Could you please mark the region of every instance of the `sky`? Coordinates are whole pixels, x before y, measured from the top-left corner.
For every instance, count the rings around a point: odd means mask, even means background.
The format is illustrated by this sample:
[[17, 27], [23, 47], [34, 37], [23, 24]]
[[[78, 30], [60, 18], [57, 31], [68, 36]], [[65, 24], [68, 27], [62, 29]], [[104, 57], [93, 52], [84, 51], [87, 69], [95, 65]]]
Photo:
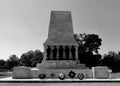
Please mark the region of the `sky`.
[[10, 55], [16, 54], [19, 57], [24, 53], [30, 50], [34, 50], [38, 49], [42, 51], [44, 50], [43, 45], [43, 44], [47, 38], [48, 34], [50, 15], [51, 10], [64, 11], [70, 11], [72, 12], [72, 16], [74, 33], [81, 33], [98, 34], [99, 36], [102, 40], [102, 44], [100, 48], [99, 53], [104, 54], [109, 52], [107, 51], [120, 51], [120, 39], [119, 41], [120, 33], [120, 0], [0, 0], [0, 59], [8, 59]]

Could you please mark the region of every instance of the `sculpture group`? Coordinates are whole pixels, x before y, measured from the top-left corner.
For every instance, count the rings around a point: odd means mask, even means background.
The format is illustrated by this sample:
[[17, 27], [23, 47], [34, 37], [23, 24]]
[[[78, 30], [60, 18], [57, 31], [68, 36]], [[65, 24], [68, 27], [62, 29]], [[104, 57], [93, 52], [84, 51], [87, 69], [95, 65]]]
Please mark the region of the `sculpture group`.
[[[47, 56], [46, 60], [77, 60], [75, 58], [75, 54], [76, 50], [73, 44], [70, 48], [70, 46], [65, 46], [64, 48], [61, 44], [59, 47], [53, 46], [54, 47], [47, 46], [46, 52]], [[72, 57], [73, 58], [69, 58], [70, 54]], [[64, 55], [65, 58], [63, 58]], [[58, 58], [57, 59], [57, 57], [58, 57]]]

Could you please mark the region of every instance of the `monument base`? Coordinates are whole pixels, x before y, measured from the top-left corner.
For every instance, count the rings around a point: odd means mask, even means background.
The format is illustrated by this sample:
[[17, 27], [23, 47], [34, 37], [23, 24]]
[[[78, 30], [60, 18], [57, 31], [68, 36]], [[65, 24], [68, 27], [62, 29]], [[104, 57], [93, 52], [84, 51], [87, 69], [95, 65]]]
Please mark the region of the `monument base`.
[[[59, 74], [63, 73], [64, 75], [65, 73], [65, 78], [70, 78], [69, 74], [72, 70], [75, 74], [75, 77], [73, 78], [78, 78], [77, 74], [78, 75], [80, 73], [84, 74], [84, 78], [93, 78], [93, 74], [92, 70], [88, 69], [71, 69], [73, 68], [69, 69], [49, 69], [41, 68], [38, 70], [31, 70], [32, 76], [32, 78], [39, 78], [39, 74], [45, 74], [46, 76], [46, 78], [51, 78], [49, 79], [56, 78], [58, 79]], [[54, 75], [52, 78], [53, 73]]]
[[85, 64], [80, 64], [76, 61], [72, 60], [66, 60], [68, 61], [64, 60], [46, 60], [48, 61], [44, 61], [41, 63], [39, 64], [38, 62], [37, 66], [38, 70], [40, 68], [52, 68], [59, 69], [63, 69], [67, 68], [67, 69], [71, 68], [75, 69], [73, 68], [85, 69], [85, 67], [86, 69]]

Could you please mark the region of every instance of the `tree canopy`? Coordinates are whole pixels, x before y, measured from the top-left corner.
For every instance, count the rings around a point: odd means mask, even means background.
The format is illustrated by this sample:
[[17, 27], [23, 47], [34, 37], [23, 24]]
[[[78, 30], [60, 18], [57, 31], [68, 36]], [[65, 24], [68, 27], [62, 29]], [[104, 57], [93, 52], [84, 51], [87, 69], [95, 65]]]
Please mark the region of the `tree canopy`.
[[103, 39], [99, 38], [100, 37], [96, 34], [88, 34], [84, 33], [82, 34], [75, 34], [74, 36], [76, 40], [81, 47], [83, 47], [85, 52], [90, 52], [94, 53], [92, 52], [98, 53], [98, 49], [101, 49], [98, 47], [100, 47], [102, 43], [101, 44], [102, 40]]
[[101, 37], [100, 39], [98, 35], [94, 34], [88, 34], [84, 33], [82, 34], [75, 34], [74, 36], [79, 45], [78, 52], [78, 54], [80, 62], [86, 64], [87, 67], [91, 67], [98, 66], [99, 65], [101, 60], [101, 56], [98, 51], [100, 48], [98, 47], [100, 47], [102, 43], [101, 44], [102, 40]]
[[12, 71], [15, 66], [22, 66], [35, 67], [37, 63], [41, 63], [43, 58], [43, 53], [39, 50], [34, 50], [36, 51], [31, 50], [27, 52], [22, 54], [20, 58], [14, 54], [9, 56], [10, 57], [6, 60], [2, 59], [0, 59], [0, 71], [9, 71], [7, 70]]
[[35, 67], [37, 63], [41, 63], [43, 58], [43, 53], [39, 50], [31, 51], [33, 50], [26, 52], [28, 53], [23, 53], [20, 58], [20, 65], [32, 67]]
[[111, 68], [113, 72], [120, 72], [120, 53], [117, 53], [113, 51], [109, 51], [107, 55], [106, 53], [103, 57], [102, 62], [102, 66], [106, 66], [110, 68], [110, 70]]

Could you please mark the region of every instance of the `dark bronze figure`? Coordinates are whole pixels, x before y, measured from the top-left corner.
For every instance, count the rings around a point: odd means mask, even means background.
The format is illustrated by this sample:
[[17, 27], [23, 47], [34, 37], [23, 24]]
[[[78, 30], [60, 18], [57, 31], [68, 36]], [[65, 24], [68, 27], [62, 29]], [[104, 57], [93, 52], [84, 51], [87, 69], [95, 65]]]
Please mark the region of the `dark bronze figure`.
[[57, 50], [56, 46], [54, 46], [53, 53], [53, 60], [55, 60], [57, 56]]
[[71, 50], [72, 56], [72, 60], [75, 60], [75, 54], [76, 50], [73, 44]]
[[46, 48], [47, 56], [47, 60], [51, 59], [50, 58], [51, 53], [51, 49], [49, 45], [47, 49]]
[[67, 45], [65, 48], [65, 52], [66, 60], [69, 60], [69, 47]]

